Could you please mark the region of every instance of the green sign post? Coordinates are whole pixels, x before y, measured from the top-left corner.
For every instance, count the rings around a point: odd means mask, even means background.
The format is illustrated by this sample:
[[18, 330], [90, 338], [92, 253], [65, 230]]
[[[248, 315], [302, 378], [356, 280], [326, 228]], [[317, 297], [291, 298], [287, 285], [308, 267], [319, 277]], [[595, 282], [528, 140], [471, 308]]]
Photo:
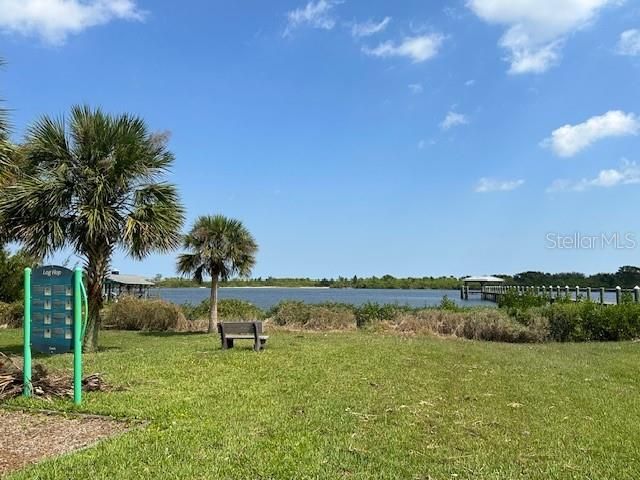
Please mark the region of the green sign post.
[[[74, 271], [58, 266], [42, 266], [33, 271], [29, 268], [25, 269], [24, 284], [25, 297], [24, 332], [24, 395], [28, 397], [32, 394], [31, 374], [32, 370], [31, 359], [32, 348], [43, 353], [56, 354], [74, 351], [74, 404], [80, 405], [82, 397], [82, 342], [88, 309], [86, 292], [82, 280], [82, 270], [78, 267]], [[83, 300], [85, 304], [84, 319], [82, 306]]]

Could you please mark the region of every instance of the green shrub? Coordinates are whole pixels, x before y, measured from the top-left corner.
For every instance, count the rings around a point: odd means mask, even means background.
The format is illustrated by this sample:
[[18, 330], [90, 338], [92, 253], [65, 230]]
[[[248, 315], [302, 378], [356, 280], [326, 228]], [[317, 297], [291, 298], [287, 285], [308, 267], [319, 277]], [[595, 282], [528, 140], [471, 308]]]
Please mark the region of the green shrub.
[[10, 328], [19, 328], [23, 326], [24, 310], [24, 305], [22, 301], [18, 301], [11, 303], [4, 303], [0, 302], [0, 325], [5, 325]]
[[611, 341], [628, 340], [640, 337], [640, 304], [632, 303], [625, 303], [618, 305], [601, 305], [594, 302], [568, 302], [564, 303], [555, 303], [540, 310], [540, 314], [548, 319], [551, 338], [558, 341]]
[[[218, 301], [218, 315], [220, 320], [259, 320], [265, 318], [265, 312], [251, 303], [242, 300], [234, 299], [222, 299]], [[181, 306], [183, 312], [186, 318], [190, 320], [195, 320], [208, 319], [210, 312], [210, 300], [206, 299], [197, 305], [186, 304]]]
[[355, 312], [356, 324], [358, 328], [363, 328], [370, 325], [374, 325], [379, 322], [384, 321], [392, 321], [399, 313], [408, 312], [415, 310], [407, 306], [402, 306], [395, 304], [385, 304], [381, 305], [373, 302], [368, 302], [354, 309]]
[[622, 294], [620, 299], [621, 303], [626, 304], [635, 302], [634, 301], [634, 297], [632, 292], [628, 291], [624, 291], [620, 293]]
[[276, 325], [319, 330], [352, 329], [355, 328], [356, 322], [353, 306], [345, 304], [334, 303], [312, 304], [308, 304], [298, 301], [282, 301], [269, 312], [269, 317]]
[[104, 310], [104, 323], [106, 327], [125, 330], [168, 331], [178, 331], [188, 329], [187, 321], [180, 307], [167, 301], [138, 299], [133, 297], [123, 297], [116, 303], [109, 304]]
[[543, 295], [539, 295], [529, 292], [520, 293], [513, 291], [508, 291], [505, 293], [498, 296], [498, 304], [499, 308], [525, 310], [529, 308], [544, 306], [549, 303], [549, 297]]
[[440, 309], [450, 311], [459, 311], [462, 309], [457, 304], [446, 295], [441, 299], [441, 301], [438, 307]]

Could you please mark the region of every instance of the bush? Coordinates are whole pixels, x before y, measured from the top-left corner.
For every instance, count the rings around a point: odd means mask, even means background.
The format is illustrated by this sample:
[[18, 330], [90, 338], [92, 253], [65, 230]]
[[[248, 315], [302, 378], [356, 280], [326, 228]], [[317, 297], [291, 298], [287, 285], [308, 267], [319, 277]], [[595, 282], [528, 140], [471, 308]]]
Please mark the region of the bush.
[[112, 303], [105, 308], [104, 315], [104, 323], [106, 327], [124, 330], [167, 331], [178, 331], [188, 329], [187, 321], [180, 307], [167, 301], [138, 299], [133, 297], [123, 297], [116, 303]]
[[[220, 320], [259, 320], [265, 317], [265, 312], [251, 303], [242, 300], [234, 299], [222, 299], [218, 301], [218, 315]], [[187, 319], [192, 320], [200, 320], [209, 318], [210, 310], [210, 300], [206, 299], [199, 304], [195, 306], [187, 304], [181, 306], [183, 312]]]
[[505, 312], [497, 309], [479, 308], [461, 309], [457, 311], [442, 309], [429, 308], [410, 312], [400, 313], [392, 322], [382, 322], [381, 328], [403, 333], [417, 334], [422, 333], [429, 333], [441, 335], [447, 335], [476, 340], [511, 342], [517, 343], [546, 341], [549, 334], [548, 327], [544, 319], [538, 318], [529, 325], [524, 325], [515, 321]]
[[548, 319], [551, 338], [558, 341], [611, 341], [628, 340], [640, 337], [640, 304], [630, 303], [625, 303], [618, 305], [602, 305], [592, 302], [579, 302], [575, 303], [556, 303], [540, 310], [540, 314]]
[[503, 310], [488, 308], [460, 308], [452, 302], [444, 308], [425, 308], [421, 309], [391, 304], [383, 305], [368, 303], [358, 307], [350, 305], [330, 303], [314, 305], [296, 301], [289, 301], [278, 304], [269, 314], [271, 319], [276, 325], [319, 330], [351, 329], [369, 327], [404, 334], [428, 334], [448, 335], [477, 340], [513, 342], [542, 342], [549, 337], [548, 323], [544, 317], [532, 314], [521, 322], [516, 321]]
[[354, 307], [350, 305], [336, 303], [308, 304], [298, 301], [282, 301], [269, 312], [269, 317], [276, 325], [320, 330], [353, 329], [356, 325], [356, 318], [354, 314]]
[[459, 311], [462, 309], [457, 304], [446, 295], [441, 299], [441, 301], [438, 307], [439, 308], [443, 310], [452, 311]]
[[374, 325], [379, 322], [384, 321], [392, 321], [399, 313], [412, 311], [416, 310], [410, 307], [393, 304], [387, 304], [381, 305], [377, 303], [369, 302], [355, 308], [354, 313], [355, 311], [356, 324], [358, 328], [363, 328], [370, 325]]
[[506, 293], [498, 297], [498, 305], [500, 308], [511, 309], [524, 310], [535, 307], [540, 307], [549, 304], [549, 297], [528, 292], [520, 293], [513, 291], [507, 291]]
[[18, 301], [11, 303], [4, 303], [0, 302], [0, 325], [6, 326], [10, 328], [19, 328], [23, 326], [24, 310], [24, 305], [22, 301]]

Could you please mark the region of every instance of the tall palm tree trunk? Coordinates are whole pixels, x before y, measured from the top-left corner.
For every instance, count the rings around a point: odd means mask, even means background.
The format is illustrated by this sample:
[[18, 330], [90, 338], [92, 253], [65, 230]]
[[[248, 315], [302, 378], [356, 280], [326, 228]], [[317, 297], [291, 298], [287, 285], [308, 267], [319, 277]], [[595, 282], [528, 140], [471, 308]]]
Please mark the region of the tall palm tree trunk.
[[101, 318], [100, 313], [103, 306], [103, 295], [102, 288], [103, 280], [106, 274], [108, 260], [108, 256], [101, 253], [97, 253], [90, 256], [87, 263], [86, 273], [87, 285], [88, 307], [88, 316], [84, 343], [84, 351], [96, 351], [98, 344], [98, 336], [101, 324]]
[[218, 275], [214, 275], [212, 278], [211, 290], [210, 307], [210, 316], [209, 320], [208, 333], [213, 333], [217, 327], [218, 315]]

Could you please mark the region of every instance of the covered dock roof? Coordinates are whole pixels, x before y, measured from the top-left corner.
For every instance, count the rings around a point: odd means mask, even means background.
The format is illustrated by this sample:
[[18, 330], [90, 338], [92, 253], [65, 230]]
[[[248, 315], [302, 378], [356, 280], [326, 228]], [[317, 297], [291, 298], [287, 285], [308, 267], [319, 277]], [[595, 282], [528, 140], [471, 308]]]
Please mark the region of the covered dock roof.
[[106, 276], [107, 283], [108, 282], [115, 284], [134, 286], [149, 286], [147, 287], [155, 286], [154, 282], [148, 280], [141, 276], [136, 275], [115, 273], [111, 273]]
[[471, 276], [463, 279], [464, 284], [465, 283], [503, 283], [505, 280], [501, 278], [493, 276]]
[[113, 271], [105, 277], [103, 289], [103, 296], [109, 300], [117, 300], [120, 296], [127, 295], [132, 295], [141, 298], [148, 298], [150, 288], [155, 286], [154, 282], [148, 280], [142, 276], [129, 274], [122, 274], [118, 271]]

